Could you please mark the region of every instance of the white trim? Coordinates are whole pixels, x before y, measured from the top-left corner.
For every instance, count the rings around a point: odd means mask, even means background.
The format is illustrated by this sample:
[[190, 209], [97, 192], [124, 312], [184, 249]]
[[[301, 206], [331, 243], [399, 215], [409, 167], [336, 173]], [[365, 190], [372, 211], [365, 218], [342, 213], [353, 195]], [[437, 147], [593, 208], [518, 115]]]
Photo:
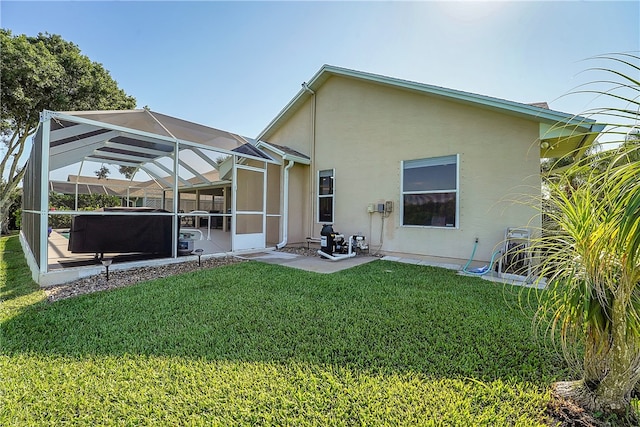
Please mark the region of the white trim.
[[261, 215], [265, 212], [261, 211], [242, 211], [238, 210], [237, 209], [236, 214], [247, 215]]
[[[235, 154], [232, 157], [232, 207], [231, 211], [232, 215], [231, 227], [232, 239], [232, 252], [254, 249], [264, 249], [266, 246], [266, 229], [267, 167], [267, 161], [262, 158], [263, 168], [239, 164], [237, 159], [242, 157]], [[262, 177], [262, 208], [258, 211], [245, 211], [237, 210], [238, 170], [244, 170], [256, 173], [260, 173]], [[262, 229], [260, 233], [246, 233], [238, 234], [237, 229], [238, 215], [260, 215], [262, 219]]]
[[461, 194], [460, 188], [461, 184], [460, 179], [460, 166], [461, 164], [460, 159], [460, 155], [458, 152], [456, 155], [456, 223], [453, 228], [460, 229], [460, 192]]
[[[289, 160], [287, 166], [283, 168], [282, 175], [283, 173], [283, 178], [282, 190], [281, 192], [283, 196], [282, 205], [282, 213], [283, 211], [282, 220], [280, 223], [282, 240], [276, 245], [276, 249], [280, 249], [287, 245], [288, 237], [288, 225], [289, 203], [289, 171], [295, 164], [294, 160]], [[266, 216], [271, 216], [267, 214]]]
[[40, 237], [40, 251], [39, 255], [40, 267], [40, 273], [48, 273], [48, 227], [49, 195], [49, 178], [50, 158], [49, 154], [50, 148], [50, 133], [51, 123], [49, 118], [42, 123], [41, 155], [40, 186]]
[[[182, 180], [179, 175], [179, 150], [180, 144], [177, 139], [176, 140], [171, 157], [173, 161], [173, 184], [172, 207], [173, 218], [172, 221], [172, 258], [178, 258], [178, 246], [179, 240], [178, 235], [180, 220], [178, 216], [179, 210], [180, 194], [179, 190], [180, 190], [178, 182]], [[162, 169], [163, 166], [155, 160], [152, 162]], [[209, 226], [211, 222], [209, 217], [207, 221]], [[158, 120], [154, 117], [156, 121]]]
[[266, 168], [260, 168], [252, 166], [243, 165], [241, 164], [237, 164], [237, 168], [240, 169], [252, 171], [257, 172], [262, 172], [266, 173]]
[[288, 161], [290, 160], [300, 164], [309, 165], [311, 162], [309, 158], [305, 157], [298, 156], [284, 151], [278, 148], [267, 142], [259, 140], [256, 144], [256, 147], [262, 149], [263, 147], [273, 152], [281, 157], [283, 161]]
[[[114, 216], [124, 216], [131, 215], [131, 212], [123, 211], [75, 211], [57, 210], [48, 212], [48, 215], [52, 216], [61, 215], [72, 215], [95, 216], [101, 216], [105, 215]], [[171, 216], [175, 215], [174, 213], [166, 211], [168, 212], [144, 212], [144, 216]], [[178, 215], [189, 216], [191, 213], [178, 213]], [[24, 211], [27, 212], [33, 212], [31, 211]]]
[[[316, 205], [315, 224], [333, 224], [335, 221], [335, 213], [336, 191], [336, 171], [335, 168], [318, 170], [317, 169], [316, 178], [315, 193]], [[320, 173], [325, 171], [331, 171], [331, 177], [333, 181], [332, 188], [332, 195], [320, 195]], [[330, 196], [332, 199], [332, 204], [331, 221], [321, 221], [319, 217], [320, 215], [320, 198], [329, 198]]]
[[[426, 228], [449, 229], [460, 229], [460, 153], [453, 155], [427, 157], [419, 159], [402, 160], [400, 163], [400, 207], [399, 211], [400, 217], [400, 227], [407, 228]], [[412, 160], [433, 159], [448, 157], [451, 157], [455, 155], [456, 161], [456, 189], [440, 190], [418, 191], [404, 191], [404, 179], [405, 163]], [[455, 193], [455, 199], [456, 203], [455, 208], [455, 223], [453, 226], [421, 225], [404, 223], [404, 195], [423, 194], [440, 194], [451, 193]]]

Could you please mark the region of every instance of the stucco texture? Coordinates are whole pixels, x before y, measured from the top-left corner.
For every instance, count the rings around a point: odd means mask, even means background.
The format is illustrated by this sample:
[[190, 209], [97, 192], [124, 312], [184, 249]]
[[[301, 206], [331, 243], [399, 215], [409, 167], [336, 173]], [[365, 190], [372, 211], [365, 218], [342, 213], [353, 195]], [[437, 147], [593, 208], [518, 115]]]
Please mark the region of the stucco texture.
[[[289, 222], [289, 242], [302, 242], [308, 236], [319, 236], [322, 224], [317, 221], [317, 171], [335, 169], [335, 202], [334, 229], [348, 235], [360, 232], [368, 238], [373, 250], [380, 248], [383, 253], [403, 253], [463, 260], [470, 256], [476, 236], [480, 241], [476, 258], [488, 260], [495, 247], [503, 239], [505, 227], [526, 226], [536, 230], [540, 225], [536, 210], [526, 204], [513, 202], [531, 199], [540, 194], [539, 155], [538, 147], [539, 123], [473, 105], [408, 90], [340, 76], [332, 76], [296, 111], [271, 135], [268, 142], [290, 147], [311, 157], [311, 166], [296, 165], [291, 176]], [[459, 198], [457, 226], [452, 228], [409, 226], [401, 225], [401, 186], [402, 160], [459, 155]], [[366, 206], [392, 200], [394, 209], [385, 219], [378, 213], [368, 213]]]

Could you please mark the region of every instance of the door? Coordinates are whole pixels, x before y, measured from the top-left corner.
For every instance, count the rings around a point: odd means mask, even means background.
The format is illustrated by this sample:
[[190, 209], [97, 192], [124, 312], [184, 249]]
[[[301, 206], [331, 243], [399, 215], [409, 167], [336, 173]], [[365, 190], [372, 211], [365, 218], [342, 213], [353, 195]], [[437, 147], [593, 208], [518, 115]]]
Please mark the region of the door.
[[236, 164], [234, 170], [233, 185], [234, 191], [232, 203], [234, 213], [232, 223], [232, 251], [239, 251], [253, 249], [264, 249], [266, 245], [265, 233], [266, 205], [265, 201], [266, 195], [266, 168]]

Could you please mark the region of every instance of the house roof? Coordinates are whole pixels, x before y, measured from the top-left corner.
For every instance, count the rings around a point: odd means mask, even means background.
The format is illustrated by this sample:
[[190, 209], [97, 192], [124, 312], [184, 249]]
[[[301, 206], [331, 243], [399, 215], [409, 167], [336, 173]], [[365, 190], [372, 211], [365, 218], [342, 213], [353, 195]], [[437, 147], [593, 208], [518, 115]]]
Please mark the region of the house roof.
[[550, 108], [547, 102], [533, 102], [535, 103], [530, 103], [527, 105], [531, 105], [537, 107], [546, 109], [550, 109]]
[[409, 91], [442, 98], [452, 101], [501, 112], [505, 114], [524, 118], [540, 123], [540, 141], [548, 144], [541, 144], [541, 157], [556, 157], [572, 152], [584, 151], [604, 127], [593, 120], [584, 117], [552, 110], [548, 108], [548, 104], [544, 103], [527, 104], [421, 83], [375, 74], [328, 65], [323, 65], [317, 73], [307, 82], [302, 84], [302, 88], [258, 136], [257, 140], [268, 140], [282, 124], [286, 122], [330, 77], [335, 76], [356, 79]]
[[146, 190], [158, 191], [162, 189], [155, 180], [139, 181], [108, 178], [100, 178], [92, 176], [68, 175], [67, 181], [57, 181], [53, 180], [49, 181], [49, 189], [54, 192], [64, 194], [98, 194], [124, 197], [128, 195], [132, 197], [141, 194]]
[[285, 160], [293, 160], [299, 163], [306, 164], [310, 164], [310, 158], [306, 155], [299, 152], [289, 147], [263, 141], [258, 141], [256, 145], [259, 148], [263, 148], [272, 151], [280, 156]]
[[107, 184], [103, 185], [94, 184], [78, 183], [51, 181], [49, 183], [49, 190], [55, 193], [66, 194], [78, 194], [99, 195], [120, 196], [120, 193], [116, 191]]
[[152, 180], [144, 181], [137, 181], [126, 179], [109, 178], [109, 177], [104, 178], [100, 178], [96, 176], [87, 176], [75, 175], [71, 174], [67, 176], [67, 182], [73, 184], [77, 182], [88, 184], [125, 187], [141, 187], [155, 185], [157, 184]]
[[[108, 178], [99, 178], [95, 176], [90, 176], [68, 175], [67, 181], [49, 181], [49, 187], [51, 191], [63, 194], [102, 194], [124, 197], [141, 197], [149, 191], [157, 191], [162, 189], [155, 180], [139, 181]], [[195, 191], [196, 189], [209, 188], [213, 185], [218, 186], [226, 183], [220, 179], [219, 171], [214, 169], [201, 174], [207, 182], [204, 185], [200, 177], [193, 177], [187, 180], [192, 186], [191, 191]], [[171, 179], [168, 176], [164, 179]]]

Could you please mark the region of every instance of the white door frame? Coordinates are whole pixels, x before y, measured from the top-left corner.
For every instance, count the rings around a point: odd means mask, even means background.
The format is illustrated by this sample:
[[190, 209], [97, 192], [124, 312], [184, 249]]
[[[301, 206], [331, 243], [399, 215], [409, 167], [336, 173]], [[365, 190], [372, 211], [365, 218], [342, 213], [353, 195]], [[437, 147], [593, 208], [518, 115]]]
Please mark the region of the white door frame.
[[[266, 207], [267, 173], [266, 162], [263, 168], [256, 167], [237, 164], [237, 156], [234, 155], [233, 161], [232, 180], [232, 219], [231, 223], [232, 243], [232, 252], [256, 249], [264, 249], [266, 246]], [[261, 210], [257, 211], [237, 211], [238, 169], [260, 173], [262, 174], [262, 203]], [[249, 233], [237, 234], [237, 221], [238, 217], [243, 215], [261, 215], [262, 232], [258, 233]]]

